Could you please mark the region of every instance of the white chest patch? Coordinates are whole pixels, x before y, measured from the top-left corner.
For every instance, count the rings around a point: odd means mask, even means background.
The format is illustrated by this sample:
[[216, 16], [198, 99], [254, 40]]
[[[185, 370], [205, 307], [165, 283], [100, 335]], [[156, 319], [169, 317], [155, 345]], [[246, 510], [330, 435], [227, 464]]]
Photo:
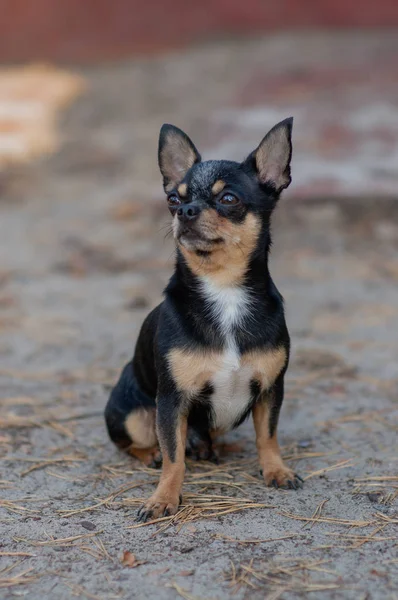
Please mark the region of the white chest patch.
[[221, 366], [214, 374], [211, 380], [214, 392], [211, 398], [214, 417], [214, 429], [229, 430], [244, 412], [250, 401], [250, 383], [253, 373], [252, 368], [247, 365], [243, 366], [234, 335], [234, 328], [241, 324], [244, 317], [250, 313], [250, 297], [242, 287], [218, 287], [207, 279], [203, 279], [203, 289], [208, 310], [212, 312], [218, 327], [224, 339], [224, 352]]
[[245, 411], [251, 399], [250, 384], [253, 374], [251, 366], [241, 366], [239, 355], [231, 351], [226, 351], [224, 357], [222, 368], [214, 374], [211, 383], [214, 388], [214, 392], [211, 397], [214, 419], [214, 428], [226, 431], [231, 429], [238, 419]]
[[222, 334], [227, 338], [231, 336], [233, 327], [240, 324], [249, 311], [250, 299], [248, 293], [242, 288], [238, 286], [228, 287], [218, 287], [208, 278], [202, 278], [202, 289], [205, 295], [207, 308], [213, 315]]

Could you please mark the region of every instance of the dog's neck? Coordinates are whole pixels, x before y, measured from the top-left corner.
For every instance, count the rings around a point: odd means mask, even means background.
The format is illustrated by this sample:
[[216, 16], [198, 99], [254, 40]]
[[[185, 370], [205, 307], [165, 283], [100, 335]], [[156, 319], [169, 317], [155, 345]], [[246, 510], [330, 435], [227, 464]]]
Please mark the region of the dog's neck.
[[[268, 265], [268, 259], [271, 241], [268, 223], [262, 230], [255, 249], [247, 258], [245, 263], [241, 264], [228, 261], [228, 255], [222, 256], [217, 255], [218, 250], [205, 256], [190, 253], [187, 261], [187, 253], [177, 247], [177, 256], [175, 272], [166, 291], [181, 295], [187, 293], [191, 298], [193, 294], [200, 294], [206, 286], [208, 290], [219, 290], [221, 294], [223, 290], [247, 290], [252, 295], [264, 297], [268, 294], [271, 280]], [[238, 248], [237, 257], [242, 252]]]
[[197, 274], [193, 272], [181, 251], [177, 250], [176, 268], [165, 291], [166, 301], [170, 303], [184, 328], [189, 332], [198, 344], [220, 349], [233, 346], [236, 350], [237, 334], [239, 338], [239, 346], [250, 345], [254, 338], [253, 325], [257, 332], [262, 332], [261, 324], [268, 313], [269, 307], [273, 305], [273, 297], [275, 290], [268, 268], [268, 258], [270, 243], [269, 236], [261, 236], [261, 242], [257, 244], [247, 263], [247, 267], [242, 277], [234, 282], [229, 281], [228, 261], [224, 266], [227, 277], [220, 277], [220, 271], [215, 279], [211, 274]]

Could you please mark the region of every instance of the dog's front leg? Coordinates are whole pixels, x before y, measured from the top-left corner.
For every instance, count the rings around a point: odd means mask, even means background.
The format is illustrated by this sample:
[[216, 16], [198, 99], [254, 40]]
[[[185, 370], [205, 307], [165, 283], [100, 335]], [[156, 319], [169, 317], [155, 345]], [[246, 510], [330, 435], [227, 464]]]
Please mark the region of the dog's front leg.
[[146, 521], [152, 518], [157, 518], [174, 514], [177, 512], [181, 499], [181, 493], [185, 470], [185, 451], [187, 432], [187, 418], [181, 410], [180, 403], [176, 397], [164, 396], [159, 396], [157, 402], [157, 432], [163, 460], [160, 480], [156, 491], [140, 509], [138, 515], [138, 521]]
[[269, 392], [261, 394], [260, 398], [253, 408], [253, 418], [256, 435], [256, 442], [260, 465], [265, 482], [268, 486], [279, 487], [287, 489], [297, 489], [302, 486], [303, 480], [288, 467], [283, 461], [277, 437], [277, 427], [280, 409], [283, 401], [284, 388], [283, 375], [280, 375], [272, 388]]

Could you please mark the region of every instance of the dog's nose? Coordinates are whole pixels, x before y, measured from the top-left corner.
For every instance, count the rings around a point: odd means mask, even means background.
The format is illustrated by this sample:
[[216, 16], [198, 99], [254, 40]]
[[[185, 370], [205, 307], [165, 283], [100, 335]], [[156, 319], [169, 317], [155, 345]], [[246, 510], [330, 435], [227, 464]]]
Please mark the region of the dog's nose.
[[192, 221], [197, 218], [200, 212], [200, 210], [198, 206], [191, 204], [187, 204], [179, 207], [177, 211], [177, 216], [180, 221], [185, 222]]

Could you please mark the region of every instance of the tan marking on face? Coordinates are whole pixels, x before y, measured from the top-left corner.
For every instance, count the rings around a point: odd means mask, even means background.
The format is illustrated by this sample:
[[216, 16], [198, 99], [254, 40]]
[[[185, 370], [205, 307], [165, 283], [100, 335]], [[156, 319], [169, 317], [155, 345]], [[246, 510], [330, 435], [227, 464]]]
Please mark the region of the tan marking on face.
[[159, 435], [159, 440], [163, 459], [161, 477], [157, 489], [145, 504], [146, 509], [152, 511], [152, 518], [163, 516], [166, 509], [169, 514], [174, 514], [178, 511], [180, 493], [181, 494], [185, 471], [185, 452], [187, 432], [187, 418], [180, 415], [176, 429], [176, 453], [174, 462], [169, 458], [167, 447], [167, 443], [164, 443]]
[[178, 231], [179, 223], [177, 215], [177, 213], [175, 213], [175, 214], [172, 221], [172, 229], [174, 238], [177, 239], [177, 235]]
[[220, 193], [224, 188], [226, 184], [223, 180], [218, 180], [213, 184], [212, 189], [213, 196], [214, 195], [216, 195]]
[[177, 190], [180, 196], [180, 197], [185, 198], [187, 195], [187, 184], [185, 183], [183, 183], [178, 186]]
[[260, 219], [252, 213], [248, 213], [244, 221], [238, 224], [232, 222], [228, 219], [219, 215], [215, 209], [206, 209], [201, 213], [196, 225], [201, 234], [209, 239], [222, 238], [224, 242], [210, 247], [211, 254], [205, 257], [197, 255], [195, 251], [186, 248], [180, 244], [181, 251], [188, 265], [194, 274], [198, 276], [209, 276], [217, 285], [224, 286], [237, 285], [241, 284], [247, 271], [249, 260], [256, 246], [261, 227]]
[[250, 366], [253, 370], [253, 378], [259, 382], [262, 390], [268, 390], [274, 383], [276, 379], [283, 369], [286, 364], [287, 358], [287, 354], [285, 349], [281, 347], [273, 350], [253, 350], [243, 355], [241, 361], [242, 366]]
[[294, 480], [294, 472], [284, 464], [281, 453], [276, 433], [271, 437], [269, 433], [270, 408], [265, 396], [263, 400], [255, 404], [253, 408], [253, 419], [256, 435], [256, 443], [260, 466], [263, 472], [263, 476], [267, 485], [271, 485], [275, 479], [279, 486], [285, 486], [288, 480]]
[[138, 409], [131, 412], [126, 419], [124, 425], [132, 441], [131, 448], [142, 449], [149, 449], [157, 444], [156, 428], [155, 423], [156, 419], [155, 410], [148, 410], [141, 408], [143, 409]]
[[214, 351], [207, 352], [190, 350], [186, 350], [175, 348], [168, 354], [168, 361], [172, 376], [176, 385], [179, 390], [192, 395], [199, 393], [216, 372], [222, 367], [223, 359], [222, 354]]

